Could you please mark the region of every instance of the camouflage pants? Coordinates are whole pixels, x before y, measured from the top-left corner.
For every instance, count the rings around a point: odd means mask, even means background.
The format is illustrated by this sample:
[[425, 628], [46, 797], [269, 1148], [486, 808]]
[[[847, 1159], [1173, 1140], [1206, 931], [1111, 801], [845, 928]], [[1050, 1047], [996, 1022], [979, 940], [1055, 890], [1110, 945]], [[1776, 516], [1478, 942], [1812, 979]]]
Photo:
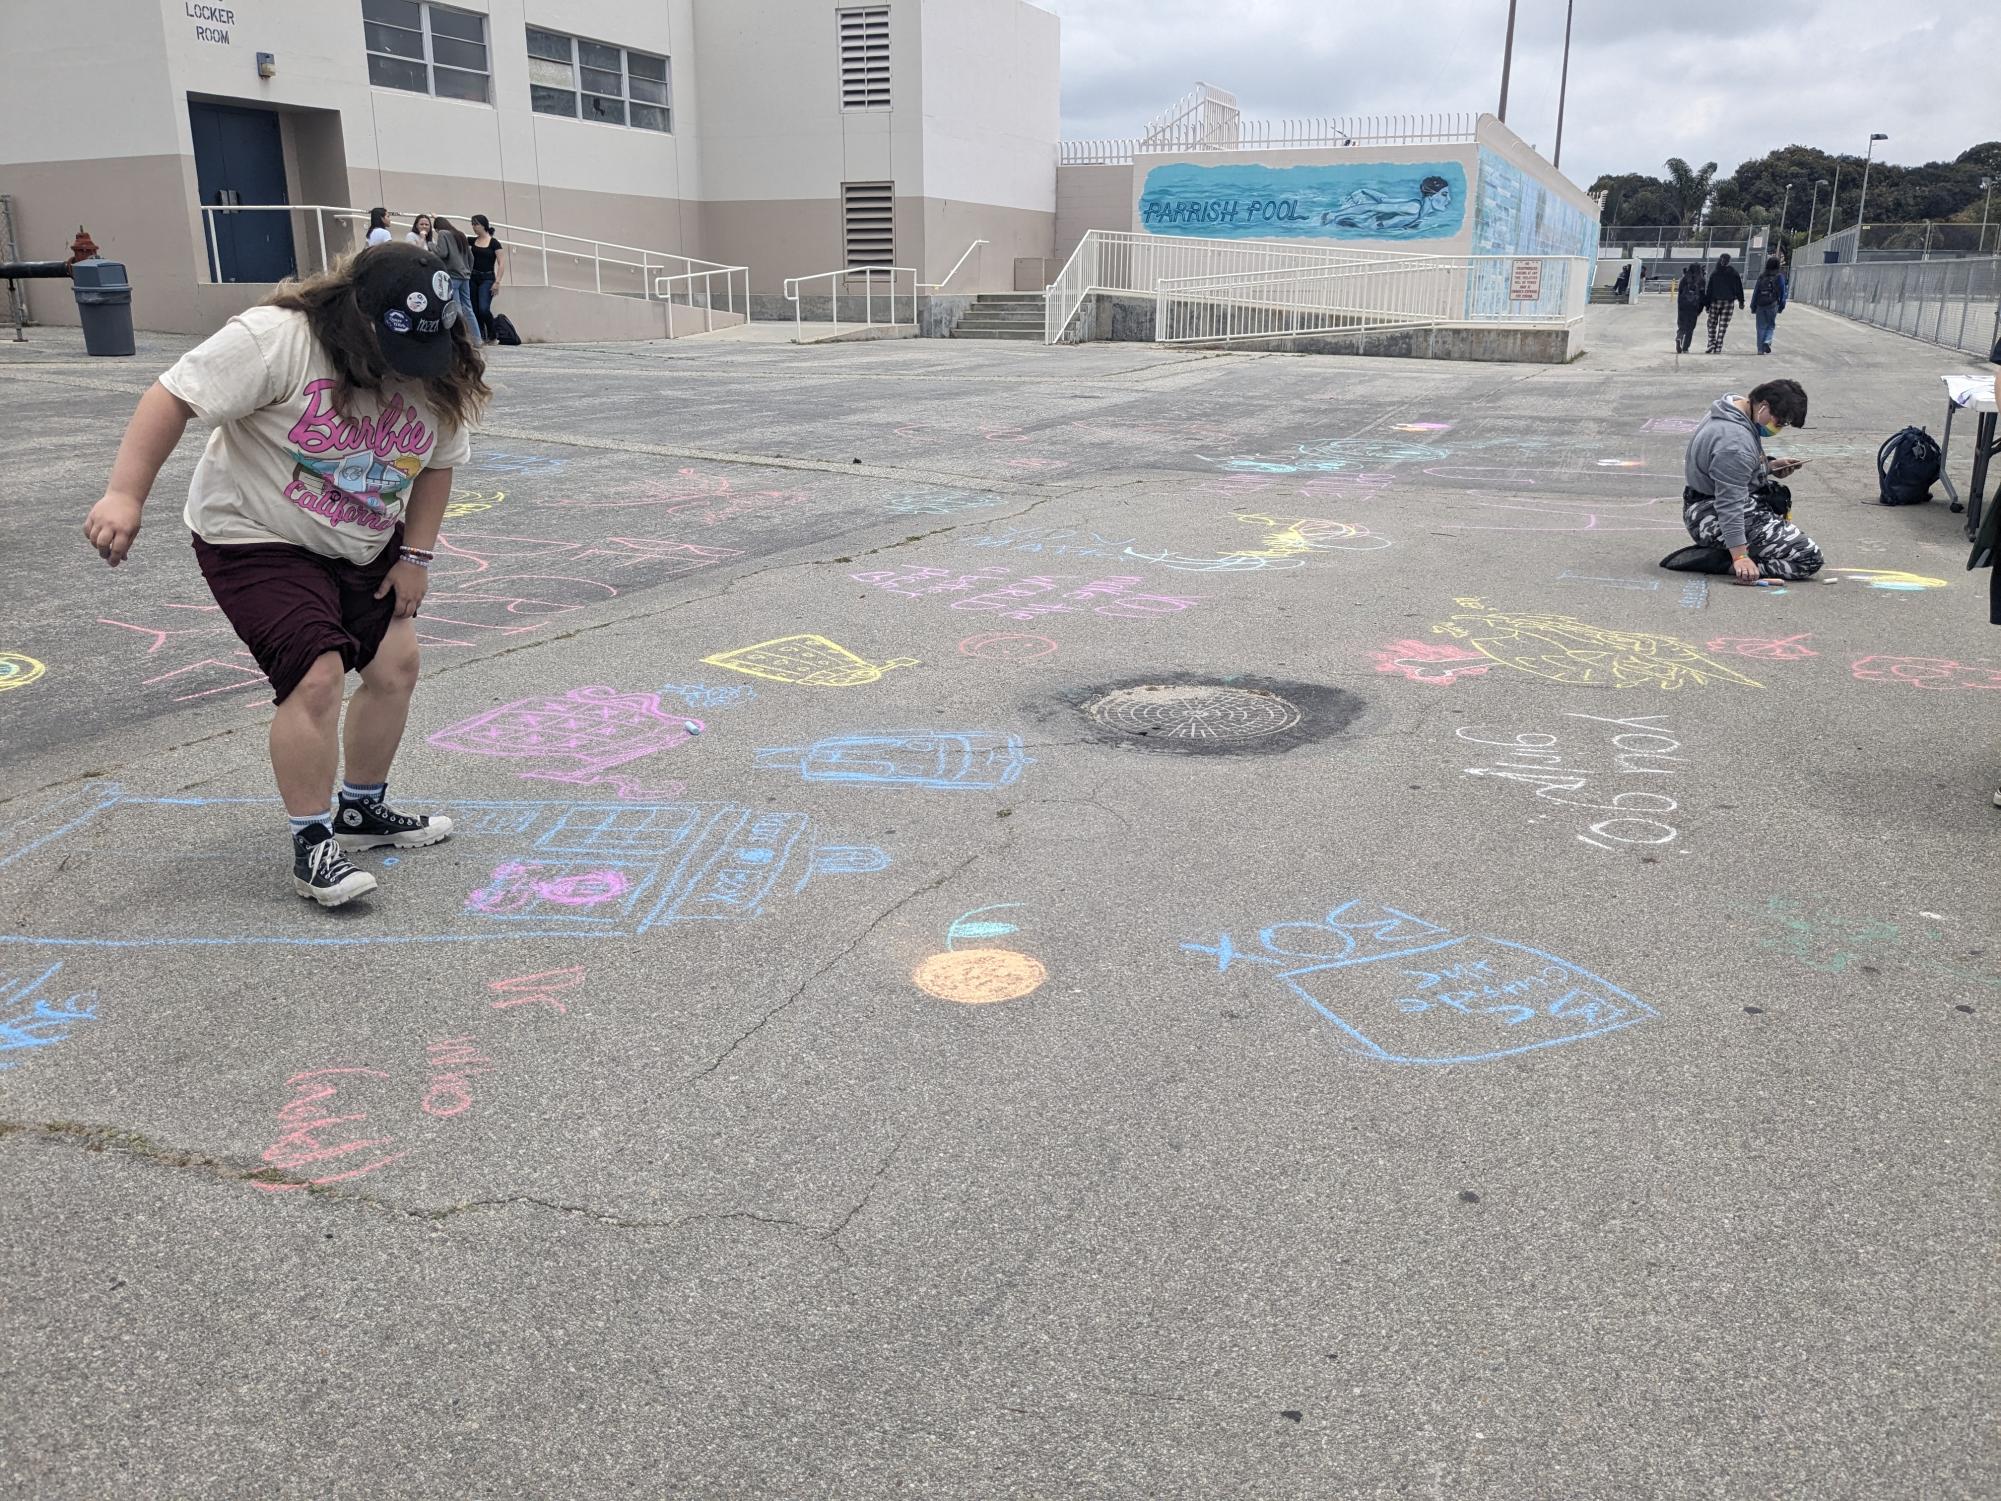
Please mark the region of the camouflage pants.
[[[1822, 551], [1814, 541], [1791, 522], [1754, 503], [1746, 517], [1746, 539], [1752, 559], [1759, 564], [1761, 577], [1803, 581], [1819, 571], [1824, 561]], [[1684, 524], [1691, 538], [1698, 543], [1724, 546], [1720, 522], [1710, 498], [1685, 499], [1683, 515]]]

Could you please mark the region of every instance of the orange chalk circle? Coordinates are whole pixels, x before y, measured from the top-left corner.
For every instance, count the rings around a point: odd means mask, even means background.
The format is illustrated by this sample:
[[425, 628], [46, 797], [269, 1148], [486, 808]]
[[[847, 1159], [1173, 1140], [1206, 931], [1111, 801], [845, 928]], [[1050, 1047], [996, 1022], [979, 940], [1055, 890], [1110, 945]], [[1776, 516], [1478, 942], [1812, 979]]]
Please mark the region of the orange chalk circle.
[[1019, 999], [1037, 990], [1047, 979], [1046, 969], [1037, 959], [1015, 951], [1000, 949], [967, 949], [936, 954], [919, 965], [912, 976], [918, 987], [933, 997], [962, 1004], [980, 1005]]

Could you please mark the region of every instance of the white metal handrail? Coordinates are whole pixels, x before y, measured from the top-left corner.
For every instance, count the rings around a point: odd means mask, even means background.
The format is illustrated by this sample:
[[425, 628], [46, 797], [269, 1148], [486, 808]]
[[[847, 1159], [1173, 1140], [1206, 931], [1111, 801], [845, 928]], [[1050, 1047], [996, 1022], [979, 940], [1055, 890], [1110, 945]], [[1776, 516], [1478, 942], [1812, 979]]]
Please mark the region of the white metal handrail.
[[[704, 332], [713, 331], [716, 302], [714, 278], [723, 277], [726, 303], [725, 312], [734, 316], [739, 312], [736, 294], [737, 277], [742, 275], [744, 292], [743, 317], [748, 318], [749, 267], [707, 263], [704, 269], [693, 269], [676, 275], [657, 277], [652, 284], [652, 295], [658, 300], [670, 303], [675, 301], [674, 287], [686, 283], [682, 293], [688, 306], [700, 306], [704, 313]], [[701, 301], [696, 303], [695, 283], [698, 279], [702, 282]]]
[[864, 285], [864, 321], [857, 327], [875, 327], [873, 289], [875, 278], [880, 275], [887, 278], [887, 320], [882, 326], [895, 327], [896, 279], [899, 275], [911, 278], [909, 296], [911, 325], [915, 323], [916, 271], [908, 267], [850, 266], [834, 271], [786, 278], [783, 285], [785, 297], [795, 305], [795, 342], [804, 342], [802, 308], [799, 288], [807, 283], [825, 280], [829, 281], [830, 332], [837, 334], [842, 329], [839, 317], [840, 278], [862, 278]]
[[[928, 292], [935, 295], [951, 282], [968, 259], [991, 242], [982, 238], [973, 240], [952, 267], [939, 282], [927, 284], [918, 284], [917, 290]], [[983, 255], [981, 261], [983, 268]]]
[[[746, 270], [683, 255], [514, 224], [494, 223], [492, 228], [507, 250], [506, 280], [515, 285], [552, 287], [642, 298], [659, 296], [655, 279], [671, 281], [703, 271]], [[364, 246], [369, 213], [351, 206], [311, 204], [239, 205], [199, 205], [212, 276], [219, 281], [222, 272], [217, 220], [219, 215], [272, 214], [311, 216], [308, 250], [317, 247], [318, 259], [300, 269], [321, 270]], [[399, 210], [388, 214], [393, 233], [400, 238], [417, 215]], [[463, 231], [469, 228], [470, 215], [448, 212], [444, 215]], [[564, 266], [576, 274], [565, 277], [558, 274]], [[588, 285], [575, 285], [584, 279], [584, 268], [588, 266]], [[301, 258], [295, 238], [295, 262]]]
[[1390, 327], [1484, 327], [1563, 328], [1580, 324], [1589, 290], [1589, 260], [1583, 256], [1418, 256], [1306, 270], [1283, 270], [1161, 280], [1155, 290], [1155, 339], [1157, 343], [1210, 342], [1329, 333], [1352, 333]]
[[1059, 343], [1086, 297], [1103, 291], [1151, 295], [1160, 280], [1274, 271], [1301, 271], [1365, 263], [1386, 263], [1426, 258], [1401, 251], [1379, 251], [1268, 240], [1227, 240], [1137, 232], [1089, 230], [1045, 293], [1045, 343]]

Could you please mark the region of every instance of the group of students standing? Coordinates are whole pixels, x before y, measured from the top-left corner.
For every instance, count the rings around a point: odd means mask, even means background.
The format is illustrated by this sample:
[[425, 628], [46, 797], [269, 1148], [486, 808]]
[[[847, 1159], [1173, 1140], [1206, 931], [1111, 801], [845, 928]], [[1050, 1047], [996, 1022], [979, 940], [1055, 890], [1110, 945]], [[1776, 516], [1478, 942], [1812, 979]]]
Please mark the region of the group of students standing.
[[[1724, 252], [1706, 278], [1699, 262], [1685, 266], [1677, 290], [1677, 354], [1689, 352], [1698, 320], [1707, 312], [1707, 354], [1721, 354], [1733, 312], [1747, 303], [1741, 274]], [[1780, 256], [1770, 255], [1751, 293], [1750, 308], [1756, 321], [1758, 354], [1771, 354], [1777, 318], [1787, 305], [1789, 285]]]
[[[462, 232], [447, 219], [419, 213], [403, 240], [439, 257], [451, 278], [453, 295], [469, 318], [468, 331], [475, 346], [494, 338], [492, 300], [505, 279], [505, 246], [494, 234], [490, 220], [483, 213], [470, 216], [471, 235]], [[387, 208], [377, 207], [371, 210], [367, 242], [370, 247], [393, 239]]]

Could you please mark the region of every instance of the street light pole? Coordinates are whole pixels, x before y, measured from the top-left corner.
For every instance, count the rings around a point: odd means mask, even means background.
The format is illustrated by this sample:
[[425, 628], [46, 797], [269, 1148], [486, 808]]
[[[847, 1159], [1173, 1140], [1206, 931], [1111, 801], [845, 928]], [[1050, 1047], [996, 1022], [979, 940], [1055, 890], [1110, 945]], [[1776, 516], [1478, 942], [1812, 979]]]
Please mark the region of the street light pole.
[[1815, 182], [1812, 202], [1810, 206], [1809, 223], [1807, 234], [1808, 243], [1812, 242], [1812, 232], [1817, 214], [1817, 201], [1820, 190], [1828, 185], [1826, 179], [1819, 179]]
[[1778, 240], [1782, 249], [1784, 244], [1785, 226], [1789, 208], [1790, 193], [1793, 189], [1794, 184], [1789, 183], [1786, 188], [1785, 195], [1782, 201], [1782, 210], [1778, 230]]
[[1560, 169], [1565, 106], [1567, 98], [1567, 78], [1571, 41], [1572, 18], [1574, 11], [1574, 0], [1566, 0], [1566, 20], [1554, 154], [1552, 166]]
[[1513, 45], [1516, 23], [1517, 0], [1510, 0], [1504, 52], [1503, 68], [1498, 113], [1498, 119], [1505, 124], [1508, 99]]
[[1976, 254], [1985, 253], [1985, 234], [1988, 221], [1993, 181], [1992, 177], [1983, 177], [1979, 183], [1986, 195], [1983, 201], [1983, 211]]
[[1886, 133], [1871, 133], [1865, 160], [1865, 174], [1858, 205], [1858, 215], [1856, 223], [1857, 235], [1855, 250], [1855, 259], [1858, 264], [1862, 257], [1862, 246], [1861, 241], [1866, 203], [1866, 195], [1870, 171], [1873, 164], [1873, 147], [1876, 142], [1889, 139]]

